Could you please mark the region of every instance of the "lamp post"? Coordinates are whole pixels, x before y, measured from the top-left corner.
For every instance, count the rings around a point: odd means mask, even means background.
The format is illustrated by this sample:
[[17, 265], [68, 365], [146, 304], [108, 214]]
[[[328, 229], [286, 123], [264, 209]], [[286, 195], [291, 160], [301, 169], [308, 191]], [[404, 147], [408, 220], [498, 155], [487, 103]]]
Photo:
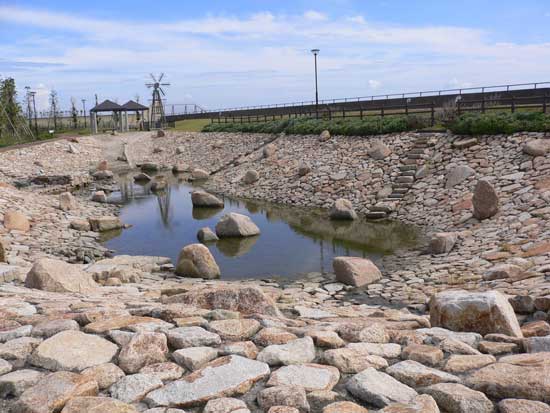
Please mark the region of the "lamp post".
[[85, 103], [86, 103], [86, 99], [81, 99], [81, 100], [83, 107], [84, 123], [84, 128], [88, 127], [87, 126], [87, 122], [86, 119], [87, 117]]
[[311, 52], [312, 52], [314, 56], [315, 72], [315, 92], [316, 112], [316, 116], [318, 119], [318, 84], [317, 65], [317, 56], [321, 50], [317, 49], [312, 49]]

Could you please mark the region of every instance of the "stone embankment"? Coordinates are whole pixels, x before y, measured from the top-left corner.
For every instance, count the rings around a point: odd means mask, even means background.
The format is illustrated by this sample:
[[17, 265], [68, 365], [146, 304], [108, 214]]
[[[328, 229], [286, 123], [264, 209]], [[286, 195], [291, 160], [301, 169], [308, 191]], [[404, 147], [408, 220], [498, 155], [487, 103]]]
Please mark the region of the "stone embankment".
[[[169, 134], [154, 139], [146, 133], [111, 137], [80, 138], [75, 142], [54, 142], [0, 154], [0, 275], [5, 282], [0, 284], [0, 411], [17, 413], [52, 412], [243, 413], [468, 412], [495, 413], [550, 412], [550, 306], [548, 212], [550, 155], [544, 137], [535, 133], [461, 140], [444, 134], [407, 134], [370, 138], [311, 137], [215, 134]], [[92, 192], [113, 190], [110, 169], [128, 168], [128, 163], [142, 166], [144, 172], [174, 168], [185, 172], [184, 179], [208, 178], [202, 186], [219, 193], [313, 207], [334, 208], [337, 216], [355, 220], [370, 212], [382, 212], [422, 227], [430, 236], [425, 251], [404, 251], [386, 259], [379, 270], [369, 260], [345, 257], [335, 259], [334, 274], [311, 274], [304, 279], [282, 283], [267, 280], [229, 282], [174, 276], [174, 271], [195, 277], [217, 268], [206, 248], [197, 243], [183, 248], [178, 264], [161, 257], [110, 257], [99, 241], [105, 229], [122, 229], [115, 205], [92, 201]], [[241, 216], [228, 216], [213, 236], [257, 233], [254, 224]], [[399, 309], [373, 303], [380, 298], [405, 306]], [[214, 202], [214, 198], [198, 193], [195, 202]], [[88, 190], [67, 194], [67, 189], [88, 184]]]

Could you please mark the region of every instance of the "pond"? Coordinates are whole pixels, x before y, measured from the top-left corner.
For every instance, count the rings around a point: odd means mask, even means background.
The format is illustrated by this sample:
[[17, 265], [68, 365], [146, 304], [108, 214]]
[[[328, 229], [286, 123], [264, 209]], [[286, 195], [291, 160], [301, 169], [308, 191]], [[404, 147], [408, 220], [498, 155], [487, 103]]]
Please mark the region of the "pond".
[[224, 239], [207, 245], [221, 269], [222, 279], [235, 279], [281, 277], [295, 277], [312, 272], [331, 272], [333, 257], [342, 255], [366, 257], [377, 263], [384, 256], [405, 248], [413, 248], [420, 242], [417, 228], [394, 221], [370, 222], [363, 219], [346, 222], [337, 222], [329, 220], [327, 211], [316, 209], [307, 209], [278, 204], [222, 197], [226, 207], [217, 209], [193, 207], [190, 193], [197, 188], [186, 181], [184, 177], [166, 176], [169, 186], [161, 192], [151, 192], [151, 183], [141, 184], [133, 182], [133, 174], [118, 176], [120, 190], [109, 194], [109, 202], [122, 203], [121, 220], [132, 227], [116, 234], [109, 234], [103, 245], [119, 254], [168, 256], [175, 264], [181, 248], [197, 241], [196, 234], [200, 228], [209, 227], [214, 230], [216, 224], [225, 213], [234, 212], [249, 216], [261, 230], [260, 236], [238, 239]]

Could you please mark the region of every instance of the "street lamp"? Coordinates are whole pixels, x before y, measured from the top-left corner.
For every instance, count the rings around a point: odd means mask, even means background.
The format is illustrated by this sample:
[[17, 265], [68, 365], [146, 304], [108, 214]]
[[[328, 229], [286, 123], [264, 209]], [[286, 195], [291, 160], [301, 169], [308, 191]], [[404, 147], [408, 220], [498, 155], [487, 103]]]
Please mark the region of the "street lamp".
[[317, 49], [312, 49], [311, 52], [312, 52], [314, 56], [315, 68], [315, 96], [316, 108], [317, 118], [318, 116], [318, 85], [317, 66], [317, 56], [321, 50]]

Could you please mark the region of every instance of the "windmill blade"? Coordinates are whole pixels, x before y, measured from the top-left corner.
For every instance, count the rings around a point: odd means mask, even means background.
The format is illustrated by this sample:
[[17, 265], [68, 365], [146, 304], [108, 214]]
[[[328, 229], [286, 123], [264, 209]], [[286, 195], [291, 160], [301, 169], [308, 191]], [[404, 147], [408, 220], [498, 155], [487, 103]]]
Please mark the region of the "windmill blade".
[[159, 85], [164, 86], [169, 86], [172, 84], [168, 83], [162, 83]]
[[159, 89], [163, 96], [165, 96], [165, 93], [162, 88], [159, 87]]
[[150, 76], [156, 84], [157, 81], [155, 77], [152, 73], [150, 73]]
[[160, 83], [162, 80], [164, 76], [164, 72], [160, 74], [158, 81]]

